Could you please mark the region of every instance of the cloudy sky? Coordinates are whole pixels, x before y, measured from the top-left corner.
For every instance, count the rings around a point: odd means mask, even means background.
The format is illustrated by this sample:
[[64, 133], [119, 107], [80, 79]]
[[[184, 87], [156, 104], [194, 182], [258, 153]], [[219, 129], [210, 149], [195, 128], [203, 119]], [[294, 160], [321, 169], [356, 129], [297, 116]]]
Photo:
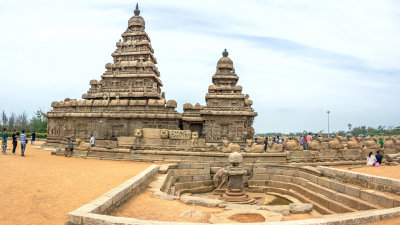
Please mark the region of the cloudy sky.
[[[255, 132], [327, 131], [327, 110], [330, 110], [331, 130], [347, 130], [348, 122], [356, 126], [400, 125], [400, 2], [393, 0], [338, 0], [334, 1], [310, 0], [292, 0], [210, 1], [147, 0], [139, 2], [141, 13], [146, 22], [146, 31], [150, 35], [167, 98], [178, 101], [178, 110], [182, 112], [182, 105], [187, 102], [205, 104], [205, 95], [221, 53], [226, 47], [240, 78], [238, 83], [254, 102], [253, 106], [259, 114], [254, 123]], [[25, 111], [30, 115], [38, 109], [50, 110], [51, 101], [60, 101], [67, 97], [80, 99], [87, 90], [91, 79], [98, 79], [105, 70], [104, 65], [112, 60], [111, 54], [115, 49], [115, 43], [126, 28], [128, 19], [132, 16], [136, 2], [124, 0], [81, 0], [58, 1], [51, 0], [20, 1], [0, 0], [0, 77], [0, 110], [19, 113]]]

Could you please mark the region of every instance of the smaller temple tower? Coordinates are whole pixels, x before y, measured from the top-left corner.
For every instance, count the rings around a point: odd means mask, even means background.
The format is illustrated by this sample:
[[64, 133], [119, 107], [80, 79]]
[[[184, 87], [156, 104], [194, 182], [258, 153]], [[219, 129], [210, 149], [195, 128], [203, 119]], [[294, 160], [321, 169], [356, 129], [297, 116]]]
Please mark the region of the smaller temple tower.
[[[242, 87], [237, 84], [239, 78], [235, 72], [233, 62], [228, 56], [226, 48], [222, 53], [223, 57], [218, 61], [216, 73], [212, 77], [213, 84], [209, 86], [208, 91], [205, 97], [206, 102], [206, 106], [186, 104], [184, 106], [183, 121], [184, 129], [189, 129], [193, 131], [198, 131], [200, 135], [206, 139], [206, 143], [220, 143], [225, 140], [244, 146], [246, 139], [252, 139], [254, 134], [254, 130], [252, 126], [254, 118], [257, 114], [252, 107], [252, 102], [247, 94], [242, 94]], [[201, 122], [201, 128], [199, 125]]]

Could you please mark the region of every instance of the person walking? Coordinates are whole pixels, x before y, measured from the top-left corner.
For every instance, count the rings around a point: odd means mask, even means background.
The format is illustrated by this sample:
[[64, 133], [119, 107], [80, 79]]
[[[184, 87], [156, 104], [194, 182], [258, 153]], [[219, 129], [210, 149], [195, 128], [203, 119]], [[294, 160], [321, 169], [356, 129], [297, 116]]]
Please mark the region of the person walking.
[[28, 140], [24, 130], [23, 129], [21, 135], [20, 133], [20, 138], [21, 152], [21, 156], [25, 157], [23, 156], [25, 156], [25, 152], [26, 146], [28, 142]]
[[6, 154], [7, 144], [7, 137], [8, 139], [7, 129], [5, 128], [3, 129], [2, 138], [2, 153], [5, 154]]
[[383, 145], [384, 143], [382, 138], [379, 139], [380, 148], [383, 148]]
[[93, 147], [95, 146], [95, 137], [94, 139], [93, 135], [91, 135], [90, 142], [90, 146]]
[[282, 140], [283, 152], [285, 151], [285, 146], [286, 144], [283, 137]]
[[264, 143], [264, 151], [266, 152], [267, 151], [268, 141], [268, 137], [266, 137]]
[[311, 143], [313, 139], [312, 140], [311, 131], [306, 138], [307, 143]]
[[15, 129], [12, 135], [12, 142], [13, 144], [12, 155], [15, 155], [15, 151], [17, 146], [17, 137], [19, 136], [19, 132], [16, 130]]
[[307, 144], [306, 139], [303, 134], [302, 136], [301, 134], [300, 141], [300, 145], [302, 145], [304, 151], [305, 149], [306, 151], [306, 142]]
[[31, 144], [34, 144], [36, 136], [35, 132], [32, 132], [31, 135]]

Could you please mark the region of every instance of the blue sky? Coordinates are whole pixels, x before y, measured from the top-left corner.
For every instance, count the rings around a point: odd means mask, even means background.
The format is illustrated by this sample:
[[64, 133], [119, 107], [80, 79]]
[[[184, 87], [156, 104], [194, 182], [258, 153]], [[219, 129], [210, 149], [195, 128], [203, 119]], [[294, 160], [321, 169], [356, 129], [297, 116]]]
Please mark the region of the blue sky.
[[[400, 2], [387, 0], [287, 1], [175, 1], [148, 0], [138, 3], [146, 23], [146, 29], [151, 39], [167, 98], [178, 101], [178, 110], [182, 112], [182, 105], [187, 102], [205, 104], [204, 99], [218, 60], [224, 48], [228, 49], [240, 79], [238, 84], [243, 86], [243, 92], [249, 94], [259, 115], [253, 124], [257, 132], [268, 132], [314, 131], [327, 130], [327, 110], [331, 111], [331, 130], [347, 130], [348, 122], [356, 126], [400, 125], [400, 41]], [[0, 110], [32, 113], [37, 109], [49, 110], [51, 102], [62, 100], [67, 97], [79, 99], [87, 91], [90, 79], [100, 79], [106, 63], [112, 61], [111, 54], [115, 49], [115, 43], [126, 28], [128, 19], [133, 15], [135, 2], [122, 0], [112, 1], [52, 1], [48, 0], [26, 1], [0, 1], [0, 24], [3, 32], [0, 36], [1, 96]]]

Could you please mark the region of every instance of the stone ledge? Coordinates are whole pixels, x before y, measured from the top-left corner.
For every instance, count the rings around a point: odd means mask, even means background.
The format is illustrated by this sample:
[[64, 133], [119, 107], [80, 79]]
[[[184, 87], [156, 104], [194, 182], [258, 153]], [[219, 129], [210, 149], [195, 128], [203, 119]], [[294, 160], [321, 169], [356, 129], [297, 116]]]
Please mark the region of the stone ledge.
[[[256, 223], [263, 225], [338, 225], [336, 224], [345, 225], [353, 225], [377, 221], [384, 219], [387, 219], [400, 216], [400, 207], [388, 209], [378, 210], [371, 210], [367, 212], [362, 212], [350, 213], [342, 215], [335, 215], [335, 217], [330, 217], [314, 219], [291, 221], [272, 222]], [[82, 223], [76, 223], [70, 222], [73, 224], [84, 224], [91, 225], [95, 224], [122, 225], [145, 225], [149, 224], [156, 225], [184, 225], [189, 224], [184, 222], [172, 222], [154, 221], [140, 220], [132, 218], [117, 217], [92, 213], [88, 213], [82, 216]], [[210, 223], [189, 223], [192, 225], [206, 225]]]
[[333, 168], [322, 166], [317, 166], [316, 169], [322, 172], [326, 176], [330, 176], [328, 177], [334, 176], [338, 180], [348, 183], [364, 187], [368, 184], [368, 188], [373, 189], [380, 191], [384, 191], [389, 192], [395, 194], [400, 194], [400, 180], [389, 178], [379, 176], [371, 175], [350, 171]]
[[158, 172], [159, 166], [155, 165], [152, 165], [134, 177], [126, 181], [120, 185], [112, 189], [91, 202], [71, 212], [67, 215], [68, 221], [73, 224], [86, 224], [88, 214], [92, 214], [109, 213], [125, 201], [127, 200], [130, 195], [138, 193], [145, 189], [153, 176]]

